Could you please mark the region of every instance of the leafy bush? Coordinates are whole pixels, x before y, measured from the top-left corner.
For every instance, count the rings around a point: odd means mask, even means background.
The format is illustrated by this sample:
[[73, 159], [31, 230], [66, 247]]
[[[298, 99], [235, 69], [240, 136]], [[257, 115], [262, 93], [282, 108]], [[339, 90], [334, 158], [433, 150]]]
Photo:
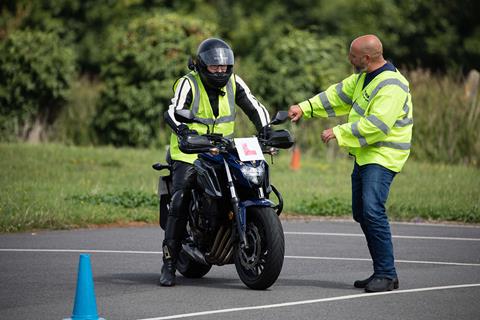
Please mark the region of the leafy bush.
[[58, 34], [62, 42], [76, 50], [79, 69], [83, 72], [98, 73], [100, 64], [104, 59], [107, 51], [110, 47], [110, 39], [107, 35], [108, 29], [114, 28], [123, 21], [128, 19], [142, 11], [148, 10], [148, 4], [140, 1], [112, 1], [78, 0], [10, 0], [5, 2], [5, 6], [0, 5], [0, 40], [3, 32], [8, 33], [17, 28], [24, 30], [28, 29]]
[[96, 113], [96, 104], [99, 97], [99, 92], [103, 86], [101, 82], [95, 80], [91, 80], [86, 77], [81, 77], [72, 82], [70, 93], [67, 98], [67, 102], [65, 106], [61, 111], [53, 126], [53, 132], [51, 136], [52, 141], [64, 143], [70, 145], [95, 145], [96, 141], [96, 137], [91, 125]]
[[254, 83], [256, 90], [271, 106], [287, 106], [292, 103], [302, 101], [325, 89], [329, 85], [339, 81], [348, 75], [349, 67], [347, 56], [348, 50], [343, 42], [339, 39], [334, 37], [319, 39], [310, 32], [292, 29], [286, 32], [282, 37], [273, 39], [267, 38], [259, 44], [258, 49], [254, 56], [254, 61], [256, 72]]
[[63, 46], [56, 34], [33, 31], [15, 31], [4, 41], [0, 45], [0, 106], [0, 139], [8, 141], [19, 137], [29, 140], [45, 139], [49, 128], [57, 117], [64, 104], [75, 70], [74, 54], [72, 50]]
[[414, 124], [413, 133], [412, 156], [417, 159], [431, 162], [462, 163], [480, 165], [480, 133], [478, 129], [480, 125], [480, 99], [471, 100], [465, 97], [463, 82], [461, 77], [452, 75], [445, 77], [436, 76], [426, 71], [418, 70], [408, 74], [412, 91], [412, 97], [414, 108]]
[[168, 108], [169, 102], [173, 95], [172, 86], [175, 80], [187, 72], [187, 62], [190, 55], [194, 53], [199, 43], [211, 34], [213, 27], [201, 21], [173, 14], [163, 15], [158, 15], [148, 18], [138, 18], [133, 20], [125, 30], [120, 30], [118, 34], [113, 36], [120, 39], [115, 48], [111, 50], [110, 62], [102, 67], [102, 77], [105, 81], [105, 88], [102, 92], [99, 102], [97, 115], [94, 122], [94, 127], [102, 143], [110, 143], [115, 145], [148, 146], [158, 142], [160, 125], [163, 112]]
[[[272, 115], [277, 110], [285, 110], [292, 104], [303, 101], [319, 93], [330, 85], [340, 81], [351, 73], [347, 57], [348, 50], [344, 42], [340, 38], [331, 37], [320, 39], [310, 32], [293, 29], [284, 30], [284, 34], [276, 38], [266, 38], [260, 41], [252, 58], [245, 62], [246, 66], [242, 66], [245, 72], [245, 79], [251, 79], [250, 83], [252, 91], [261, 96], [269, 107]], [[320, 121], [310, 121], [302, 122], [300, 130], [295, 132], [296, 140], [299, 145], [317, 150], [324, 150], [325, 146], [321, 143], [319, 136], [324, 127], [332, 126], [342, 119], [324, 119]]]

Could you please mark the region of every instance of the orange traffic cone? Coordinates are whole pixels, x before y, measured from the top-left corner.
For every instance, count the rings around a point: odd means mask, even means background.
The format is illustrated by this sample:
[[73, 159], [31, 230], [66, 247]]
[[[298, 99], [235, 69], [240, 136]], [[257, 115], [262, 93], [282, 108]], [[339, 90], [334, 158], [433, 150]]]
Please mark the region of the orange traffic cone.
[[290, 169], [293, 170], [299, 170], [300, 168], [300, 161], [301, 155], [300, 148], [296, 145], [295, 145], [292, 150], [292, 155], [290, 165]]

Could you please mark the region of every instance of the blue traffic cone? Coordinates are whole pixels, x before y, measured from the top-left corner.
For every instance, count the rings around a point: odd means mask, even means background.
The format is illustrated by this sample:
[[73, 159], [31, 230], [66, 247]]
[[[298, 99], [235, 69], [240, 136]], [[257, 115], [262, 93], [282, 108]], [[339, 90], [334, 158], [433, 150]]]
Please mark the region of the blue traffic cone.
[[81, 254], [80, 256], [78, 273], [74, 307], [72, 317], [64, 320], [106, 320], [98, 317], [92, 272], [90, 260], [90, 255], [86, 254]]

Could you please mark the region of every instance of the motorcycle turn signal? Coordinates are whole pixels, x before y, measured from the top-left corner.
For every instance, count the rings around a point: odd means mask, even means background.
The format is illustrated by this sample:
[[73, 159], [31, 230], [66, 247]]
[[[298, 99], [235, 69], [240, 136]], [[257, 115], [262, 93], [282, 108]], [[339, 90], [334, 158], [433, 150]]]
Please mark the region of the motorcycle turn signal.
[[218, 148], [211, 148], [209, 151], [211, 154], [215, 156], [219, 154], [220, 152]]

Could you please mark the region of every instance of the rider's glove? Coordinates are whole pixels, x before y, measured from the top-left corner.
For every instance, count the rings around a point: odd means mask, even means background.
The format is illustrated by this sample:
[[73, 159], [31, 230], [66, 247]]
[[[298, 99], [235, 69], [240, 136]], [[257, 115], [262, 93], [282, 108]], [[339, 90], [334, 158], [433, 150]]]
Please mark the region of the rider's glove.
[[261, 139], [268, 140], [270, 137], [272, 130], [272, 128], [268, 125], [261, 128], [258, 134], [258, 137]]
[[192, 130], [187, 126], [183, 124], [182, 123], [179, 127], [178, 133], [177, 134], [180, 138], [184, 138], [188, 135], [198, 134], [199, 133], [195, 130]]

